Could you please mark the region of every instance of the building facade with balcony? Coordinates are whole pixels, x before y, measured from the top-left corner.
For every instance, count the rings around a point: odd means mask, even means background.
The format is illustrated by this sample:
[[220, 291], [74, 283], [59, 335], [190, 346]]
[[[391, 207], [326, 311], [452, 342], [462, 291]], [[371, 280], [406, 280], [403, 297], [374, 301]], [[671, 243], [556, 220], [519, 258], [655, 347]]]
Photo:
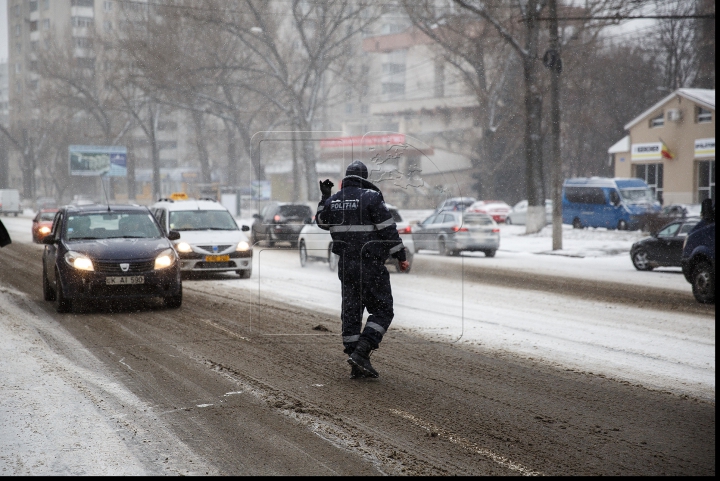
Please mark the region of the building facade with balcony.
[[624, 126], [629, 133], [608, 150], [616, 177], [636, 177], [645, 180], [655, 193], [657, 199], [664, 203], [696, 204], [707, 198], [715, 198], [715, 90], [681, 88], [661, 100]]

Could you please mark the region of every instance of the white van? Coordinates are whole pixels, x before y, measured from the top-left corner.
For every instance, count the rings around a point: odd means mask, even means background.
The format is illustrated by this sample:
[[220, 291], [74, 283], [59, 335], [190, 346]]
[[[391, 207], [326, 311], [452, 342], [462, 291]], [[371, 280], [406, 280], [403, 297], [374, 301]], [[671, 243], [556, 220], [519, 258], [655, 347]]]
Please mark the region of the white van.
[[180, 259], [182, 272], [212, 272], [235, 271], [242, 278], [251, 278], [253, 250], [245, 233], [250, 231], [249, 227], [245, 225], [240, 228], [226, 208], [212, 199], [186, 200], [161, 199], [151, 207], [151, 211], [166, 232], [172, 230], [179, 231], [181, 238], [173, 242]]

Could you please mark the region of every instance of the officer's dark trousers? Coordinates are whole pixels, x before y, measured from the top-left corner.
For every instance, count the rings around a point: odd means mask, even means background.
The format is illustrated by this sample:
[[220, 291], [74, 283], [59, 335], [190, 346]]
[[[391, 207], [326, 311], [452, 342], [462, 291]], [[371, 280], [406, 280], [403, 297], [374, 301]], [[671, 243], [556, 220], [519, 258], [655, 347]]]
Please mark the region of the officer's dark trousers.
[[[389, 274], [383, 261], [355, 256], [341, 255], [338, 264], [338, 276], [342, 285], [342, 310], [341, 314], [343, 343], [347, 353], [352, 351], [361, 337], [369, 340], [373, 348], [377, 348], [383, 336], [389, 327], [394, 315], [393, 304]], [[368, 311], [369, 315], [364, 329], [362, 329], [362, 320], [364, 309]]]

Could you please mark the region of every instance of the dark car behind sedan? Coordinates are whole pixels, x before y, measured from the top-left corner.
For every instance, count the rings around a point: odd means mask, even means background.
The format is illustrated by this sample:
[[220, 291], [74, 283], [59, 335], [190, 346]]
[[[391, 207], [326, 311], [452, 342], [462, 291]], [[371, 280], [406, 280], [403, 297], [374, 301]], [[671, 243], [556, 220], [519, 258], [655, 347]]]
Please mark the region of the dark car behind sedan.
[[266, 206], [261, 213], [253, 216], [255, 219], [251, 227], [252, 233], [252, 244], [264, 241], [272, 248], [278, 242], [288, 242], [292, 248], [297, 247], [300, 232], [306, 223], [310, 222], [314, 214], [313, 210], [308, 205], [297, 203], [273, 203]]
[[633, 244], [630, 251], [631, 260], [637, 270], [646, 271], [659, 267], [680, 267], [683, 243], [692, 228], [699, 222], [698, 217], [671, 222], [663, 227], [656, 233]]
[[170, 240], [179, 238], [179, 234], [174, 230], [166, 237], [155, 219], [146, 207], [131, 205], [86, 205], [82, 206], [67, 206], [60, 209], [55, 219], [51, 233], [41, 241], [46, 245], [43, 255], [43, 290], [45, 301], [57, 301], [57, 312], [70, 312], [77, 301], [86, 300], [127, 299], [149, 297], [161, 297], [167, 307], [176, 308], [182, 304], [182, 288], [178, 258]]

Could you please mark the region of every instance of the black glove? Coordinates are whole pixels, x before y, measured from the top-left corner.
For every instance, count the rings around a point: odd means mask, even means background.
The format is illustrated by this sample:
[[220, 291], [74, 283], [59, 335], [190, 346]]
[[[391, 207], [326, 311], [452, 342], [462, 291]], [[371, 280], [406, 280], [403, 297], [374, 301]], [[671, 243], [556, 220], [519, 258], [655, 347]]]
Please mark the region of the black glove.
[[323, 200], [331, 196], [332, 194], [332, 187], [335, 185], [328, 179], [319, 182], [320, 189], [322, 196]]

